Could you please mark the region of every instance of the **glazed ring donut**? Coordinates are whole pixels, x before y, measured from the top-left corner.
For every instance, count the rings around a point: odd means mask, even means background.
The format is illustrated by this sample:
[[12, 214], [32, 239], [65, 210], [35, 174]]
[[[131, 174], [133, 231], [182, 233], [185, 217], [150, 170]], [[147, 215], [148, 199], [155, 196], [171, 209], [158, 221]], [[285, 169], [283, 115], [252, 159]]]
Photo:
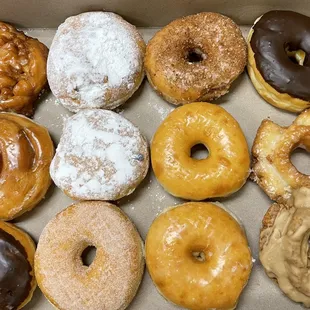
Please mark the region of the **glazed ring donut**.
[[34, 112], [34, 104], [40, 93], [47, 85], [46, 66], [48, 51], [47, 47], [36, 39], [27, 36], [22, 32], [17, 30], [12, 26], [6, 23], [0, 22], [0, 111], [14, 112], [23, 114], [27, 116], [32, 116]]
[[[116, 310], [122, 310], [126, 308], [135, 296], [141, 281], [144, 269], [143, 244], [138, 232], [128, 217], [117, 207], [108, 203], [91, 201], [93, 202], [82, 202], [72, 205], [60, 213], [52, 220], [48, 224], [43, 231], [39, 241], [35, 257], [35, 272], [38, 284], [45, 296], [57, 309], [66, 310], [99, 310], [103, 309]], [[84, 250], [90, 246], [96, 247], [96, 255], [92, 263], [88, 266], [84, 265], [81, 256]]]
[[310, 54], [310, 46], [308, 43], [310, 39], [310, 18], [301, 14], [290, 11], [270, 11], [257, 20], [254, 25], [249, 34], [248, 72], [254, 86], [260, 95], [269, 103], [279, 108], [294, 112], [300, 112], [310, 106], [310, 90], [309, 86], [310, 72], [310, 58], [305, 56]]
[[34, 208], [44, 197], [51, 183], [51, 179], [49, 173], [49, 167], [54, 154], [54, 148], [53, 143], [46, 128], [21, 115], [2, 112], [0, 115], [0, 167], [0, 219], [5, 220], [10, 220]]
[[167, 101], [174, 104], [185, 104], [197, 101], [208, 101], [213, 100], [227, 93], [232, 83], [244, 70], [247, 60], [247, 50], [246, 43], [238, 26], [228, 17], [215, 13], [205, 12], [175, 20], [159, 31], [155, 35], [149, 42], [147, 46], [145, 60], [145, 67], [147, 76], [150, 83], [157, 92]]
[[75, 200], [117, 200], [132, 193], [146, 175], [149, 167], [149, 158], [147, 142], [141, 134], [138, 128], [129, 121], [120, 115], [111, 111], [94, 109], [92, 110], [83, 110], [71, 117], [66, 121], [60, 141], [50, 168], [50, 174], [56, 185], [67, 195]]
[[236, 220], [221, 208], [214, 204], [189, 202], [169, 209], [156, 218], [149, 230], [146, 240], [146, 261], [149, 273], [156, 287], [163, 296], [173, 303], [183, 308], [196, 310], [215, 309], [234, 309], [237, 304], [239, 297], [249, 278], [252, 266], [252, 258], [245, 233]]
[[308, 243], [310, 227], [310, 188], [302, 188], [294, 192], [293, 206], [284, 205], [275, 203], [270, 207], [263, 220], [263, 225], [260, 236], [260, 260], [268, 276], [276, 281], [280, 288], [288, 297], [294, 301], [303, 303], [306, 307], [310, 307], [309, 270], [308, 259], [309, 255], [308, 251], [309, 247]]
[[67, 19], [58, 29], [51, 45], [47, 66], [48, 82], [53, 93], [68, 110], [75, 112], [81, 109], [96, 108], [114, 109], [130, 98], [139, 87], [144, 77], [143, 61], [145, 50], [145, 44], [141, 36], [135, 27], [116, 14], [108, 12], [87, 12]]
[[[245, 183], [249, 174], [250, 164], [250, 159], [246, 139], [237, 121], [221, 107], [206, 103], [194, 103], [177, 108], [167, 116], [156, 132], [151, 145], [151, 154], [152, 166], [156, 177], [162, 186], [172, 195], [191, 200], [203, 200], [209, 198], [227, 196], [239, 190]], [[191, 157], [191, 148], [198, 144], [202, 144], [209, 150], [209, 157], [199, 160]]]
[[35, 245], [30, 236], [15, 226], [6, 222], [0, 221], [0, 290], [0, 309], [21, 309], [32, 299], [33, 293], [37, 285], [34, 274], [34, 266]]
[[310, 110], [306, 110], [297, 117], [291, 126], [287, 127], [281, 127], [269, 120], [264, 120], [258, 130], [252, 149], [253, 164], [252, 169], [252, 178], [265, 192], [271, 199], [281, 203], [286, 203], [291, 196], [293, 190], [302, 187], [310, 187], [310, 176], [304, 174], [298, 171], [289, 159], [291, 154], [297, 147], [304, 147], [310, 152]]

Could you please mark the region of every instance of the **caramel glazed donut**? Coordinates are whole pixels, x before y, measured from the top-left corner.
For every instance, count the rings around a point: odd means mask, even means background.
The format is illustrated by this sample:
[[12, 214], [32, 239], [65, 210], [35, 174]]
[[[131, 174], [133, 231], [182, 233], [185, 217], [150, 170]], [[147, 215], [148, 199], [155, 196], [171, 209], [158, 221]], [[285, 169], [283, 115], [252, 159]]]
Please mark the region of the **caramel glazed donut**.
[[146, 47], [145, 66], [147, 76], [150, 83], [157, 92], [167, 101], [174, 104], [184, 104], [199, 101], [208, 101], [213, 100], [227, 93], [232, 83], [244, 70], [247, 60], [247, 50], [246, 43], [238, 26], [228, 17], [215, 13], [206, 12], [185, 17], [175, 20], [155, 34]]
[[302, 187], [310, 187], [310, 176], [304, 174], [298, 171], [289, 159], [291, 154], [296, 148], [303, 147], [310, 152], [310, 110], [306, 110], [297, 117], [291, 126], [287, 127], [281, 127], [269, 120], [264, 120], [259, 128], [253, 144], [252, 151], [253, 162], [251, 178], [260, 186], [271, 199], [281, 203], [286, 203], [291, 197], [293, 190]]
[[48, 81], [52, 92], [66, 108], [73, 112], [87, 108], [98, 108], [113, 109], [128, 100], [139, 87], [144, 77], [143, 59], [145, 52], [145, 44], [141, 36], [135, 27], [116, 14], [107, 12], [89, 12], [70, 17], [58, 28], [50, 49], [47, 66]]
[[260, 95], [269, 103], [279, 108], [294, 112], [300, 112], [310, 106], [310, 89], [309, 85], [310, 75], [310, 18], [301, 14], [290, 11], [272, 11], [265, 14], [256, 21], [248, 36], [249, 45], [248, 66], [248, 72], [254, 86]]
[[47, 129], [25, 117], [17, 114], [1, 112], [0, 115], [0, 213], [0, 219], [5, 220], [10, 220], [35, 207], [44, 197], [51, 183], [51, 179], [49, 173], [49, 167], [54, 154], [54, 146]]
[[21, 309], [31, 300], [37, 284], [34, 275], [34, 263], [35, 245], [29, 235], [19, 229], [14, 225], [0, 221], [0, 290], [0, 309], [5, 310]]
[[146, 261], [149, 272], [154, 283], [161, 294], [173, 303], [183, 308], [195, 310], [216, 309], [226, 310], [235, 308], [241, 293], [247, 282], [251, 272], [252, 264], [251, 254], [244, 231], [233, 217], [217, 205], [210, 203], [189, 202], [169, 209], [156, 218], [151, 226], [146, 239]]
[[120, 115], [114, 112], [105, 110], [94, 109], [90, 110], [82, 110], [68, 119], [65, 124], [59, 145], [56, 150], [56, 154], [50, 166], [50, 174], [56, 185], [67, 195], [76, 200], [117, 200], [132, 193], [146, 175], [149, 167], [149, 158], [147, 142], [140, 132], [138, 128], [129, 121]]
[[285, 205], [275, 203], [270, 207], [263, 220], [263, 225], [260, 236], [260, 259], [268, 276], [276, 281], [280, 288], [288, 297], [294, 301], [303, 303], [306, 307], [310, 307], [309, 264], [309, 246], [308, 242], [310, 229], [310, 188], [301, 188], [294, 191], [291, 200]]
[[[113, 310], [122, 310], [126, 308], [134, 297], [141, 282], [144, 269], [143, 244], [138, 232], [127, 216], [117, 207], [111, 204], [101, 201], [83, 202], [72, 205], [60, 213], [45, 227], [39, 240], [35, 258], [35, 272], [38, 284], [45, 296], [58, 310], [100, 310], [104, 309]], [[90, 246], [96, 247], [96, 255], [92, 263], [88, 266], [83, 264], [81, 256], [85, 249]]]
[[[227, 112], [222, 108], [216, 105], [205, 103], [193, 103], [175, 109], [161, 124], [154, 135], [151, 147], [151, 154], [152, 166], [156, 177], [161, 185], [172, 195], [191, 200], [202, 200], [213, 197], [220, 197], [227, 196], [237, 191], [245, 184], [250, 171], [250, 158], [245, 137], [237, 121]], [[198, 144], [202, 144], [209, 150], [209, 157], [199, 160], [191, 157], [191, 148]]]
[[14, 112], [23, 114], [27, 116], [32, 116], [34, 112], [34, 101], [38, 98], [40, 93], [47, 85], [46, 68], [47, 57], [48, 51], [47, 47], [36, 39], [27, 36], [22, 32], [16, 30], [13, 26], [0, 22], [0, 111]]

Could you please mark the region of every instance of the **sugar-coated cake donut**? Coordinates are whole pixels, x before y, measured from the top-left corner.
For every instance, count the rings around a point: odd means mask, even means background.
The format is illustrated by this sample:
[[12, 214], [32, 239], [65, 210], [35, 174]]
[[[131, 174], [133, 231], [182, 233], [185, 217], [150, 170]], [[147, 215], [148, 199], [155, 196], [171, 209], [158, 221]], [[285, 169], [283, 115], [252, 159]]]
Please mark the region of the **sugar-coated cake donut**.
[[149, 167], [149, 158], [147, 142], [141, 134], [138, 128], [129, 121], [120, 115], [111, 111], [96, 109], [82, 110], [68, 119], [65, 124], [62, 135], [53, 160], [50, 169], [51, 176], [57, 186], [73, 199], [82, 200], [117, 200], [133, 192], [146, 175]]
[[0, 219], [5, 220], [10, 220], [34, 208], [44, 197], [51, 183], [49, 169], [54, 153], [54, 146], [47, 129], [24, 116], [12, 113], [2, 112], [0, 114], [0, 209]]
[[108, 12], [89, 12], [68, 18], [59, 26], [51, 46], [47, 66], [47, 74], [50, 87], [55, 97], [59, 99], [62, 104], [71, 111], [76, 112], [81, 109], [98, 108], [113, 109], [120, 105], [130, 98], [140, 85], [144, 77], [143, 61], [145, 50], [145, 43], [135, 27], [116, 14]]
[[248, 39], [249, 43], [248, 66], [249, 75], [254, 86], [259, 94], [269, 103], [279, 108], [294, 112], [300, 112], [310, 106], [310, 89], [309, 85], [310, 75], [310, 58], [306, 56], [310, 54], [310, 17], [291, 11], [270, 11], [257, 19], [249, 34]]
[[32, 299], [33, 293], [37, 285], [34, 273], [34, 265], [35, 245], [30, 236], [15, 226], [6, 222], [0, 221], [0, 301], [0, 309], [6, 310], [21, 309]]
[[[117, 207], [109, 203], [93, 201], [89, 202], [82, 202], [72, 205], [60, 213], [47, 224], [40, 237], [35, 257], [35, 273], [39, 287], [50, 302], [59, 310], [100, 310], [104, 309], [113, 310], [122, 310], [126, 308], [135, 296], [141, 281], [144, 269], [143, 244], [138, 232], [128, 217]], [[81, 257], [83, 252], [90, 246], [96, 247], [96, 255], [90, 266], [84, 265]]]
[[210, 203], [189, 202], [169, 209], [157, 217], [149, 229], [146, 240], [146, 261], [149, 273], [154, 283], [161, 294], [171, 302], [183, 308], [196, 310], [215, 309], [227, 310], [236, 308], [239, 297], [249, 278], [252, 266], [252, 259], [246, 236], [243, 230], [234, 218], [217, 205]]
[[276, 281], [282, 291], [293, 301], [302, 303], [309, 308], [310, 304], [309, 271], [310, 271], [309, 262], [309, 249], [310, 213], [310, 188], [301, 188], [294, 191], [291, 199], [288, 204], [280, 204], [274, 203], [268, 210], [263, 219], [263, 224], [260, 235], [260, 260], [268, 276], [272, 279]]
[[247, 59], [247, 50], [246, 43], [238, 26], [229, 18], [220, 14], [207, 12], [197, 14], [185, 17], [175, 20], [159, 31], [155, 35], [149, 42], [147, 46], [145, 60], [145, 67], [147, 76], [150, 83], [157, 92], [167, 101], [174, 104], [184, 104], [199, 101], [208, 101], [213, 100], [227, 93], [232, 83], [243, 71], [245, 67]]
[[21, 31], [19, 31], [12, 26], [6, 23], [0, 22], [0, 111], [13, 112], [19, 113], [28, 116], [32, 116], [34, 112], [34, 104], [40, 93], [47, 85], [46, 66], [48, 51], [47, 47], [36, 39], [27, 36]]
[[[172, 195], [191, 200], [202, 200], [213, 197], [227, 196], [239, 190], [245, 183], [250, 171], [250, 158], [245, 137], [237, 121], [227, 112], [219, 106], [207, 103], [193, 103], [178, 108], [169, 114], [156, 131], [151, 146], [151, 156], [152, 166], [156, 177], [162, 186]], [[202, 144], [209, 150], [209, 157], [199, 160], [191, 157], [191, 148], [198, 144]]]
[[296, 148], [303, 147], [310, 152], [310, 108], [300, 114], [289, 127], [282, 127], [267, 119], [262, 122], [257, 132], [252, 148], [252, 155], [253, 159], [252, 168], [252, 174], [251, 178], [258, 184], [271, 199], [281, 203], [286, 203], [291, 198], [293, 190], [303, 187], [310, 187], [310, 176], [302, 173], [291, 163], [290, 156]]

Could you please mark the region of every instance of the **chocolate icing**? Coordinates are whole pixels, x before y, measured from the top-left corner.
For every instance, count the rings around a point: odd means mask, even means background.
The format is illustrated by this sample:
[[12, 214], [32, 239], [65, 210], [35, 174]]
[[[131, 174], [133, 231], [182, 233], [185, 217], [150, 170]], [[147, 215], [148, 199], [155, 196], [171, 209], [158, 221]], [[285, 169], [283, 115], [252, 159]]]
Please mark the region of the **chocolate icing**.
[[[255, 55], [256, 67], [263, 77], [265, 81], [280, 93], [287, 93], [293, 97], [305, 100], [310, 102], [310, 18], [304, 15], [290, 11], [270, 11], [262, 16], [258, 22], [253, 26], [254, 32], [250, 44]], [[293, 62], [286, 53], [287, 48], [291, 51], [295, 51], [301, 49], [306, 53], [306, 57], [303, 66]]]
[[23, 246], [12, 236], [0, 228], [0, 310], [14, 310], [26, 299], [31, 289], [32, 276], [30, 274], [32, 268], [27, 259], [27, 254]]

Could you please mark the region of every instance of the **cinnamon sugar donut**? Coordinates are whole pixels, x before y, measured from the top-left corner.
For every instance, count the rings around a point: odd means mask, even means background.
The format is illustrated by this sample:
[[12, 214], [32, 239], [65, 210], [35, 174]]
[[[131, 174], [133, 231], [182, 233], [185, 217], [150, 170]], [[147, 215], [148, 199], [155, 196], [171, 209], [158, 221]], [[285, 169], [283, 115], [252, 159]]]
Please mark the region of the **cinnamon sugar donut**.
[[[141, 281], [144, 269], [143, 248], [142, 241], [136, 229], [128, 217], [117, 207], [108, 203], [91, 201], [93, 202], [83, 202], [72, 205], [60, 213], [47, 224], [40, 237], [35, 257], [35, 273], [39, 287], [47, 298], [57, 309], [66, 310], [100, 310], [104, 309], [113, 310], [122, 310], [126, 308], [135, 296]], [[88, 266], [83, 264], [81, 257], [82, 252], [90, 246], [96, 247], [96, 255], [92, 263]]]
[[98, 108], [113, 109], [120, 105], [130, 98], [140, 85], [144, 77], [143, 59], [145, 51], [145, 43], [135, 27], [114, 13], [106, 12], [87, 12], [67, 19], [58, 29], [51, 46], [47, 66], [48, 82], [53, 93], [63, 105], [71, 111], [76, 112], [81, 109], [92, 108]]
[[149, 159], [147, 143], [137, 127], [120, 115], [111, 111], [94, 109], [92, 110], [82, 110], [67, 120], [64, 127], [62, 135], [53, 160], [50, 169], [51, 176], [57, 186], [73, 199], [88, 200], [117, 200], [133, 192], [146, 175], [149, 165]]
[[290, 156], [296, 148], [303, 147], [310, 152], [310, 108], [301, 113], [289, 127], [282, 127], [267, 119], [263, 121], [259, 128], [254, 141], [252, 149], [253, 164], [252, 167], [252, 178], [264, 191], [271, 199], [281, 203], [286, 203], [291, 198], [293, 190], [303, 187], [310, 187], [310, 176], [302, 173], [291, 163]]
[[247, 282], [251, 272], [252, 262], [251, 254], [245, 234], [237, 221], [223, 209], [212, 203], [189, 202], [169, 209], [157, 217], [150, 227], [146, 241], [146, 262], [152, 280], [161, 294], [175, 304], [183, 308], [196, 310], [217, 309], [226, 310], [235, 308], [241, 293]]
[[54, 145], [46, 128], [21, 115], [11, 113], [1, 112], [0, 115], [0, 208], [0, 219], [5, 220], [10, 220], [34, 208], [44, 197], [51, 183], [51, 179], [49, 173], [49, 167], [54, 154]]
[[240, 29], [230, 18], [216, 13], [205, 12], [175, 20], [155, 34], [155, 35], [149, 42], [147, 46], [145, 60], [145, 67], [148, 79], [150, 83], [159, 94], [167, 101], [174, 104], [184, 104], [199, 101], [208, 101], [213, 100], [227, 93], [232, 83], [243, 71], [245, 67], [247, 59], [247, 50], [246, 43], [242, 36]]
[[46, 68], [46, 64], [48, 51], [47, 47], [36, 39], [27, 36], [21, 31], [16, 30], [13, 26], [0, 21], [0, 111], [14, 112], [23, 114], [27, 116], [32, 116], [34, 112], [34, 103], [38, 97], [42, 89], [47, 85]]

